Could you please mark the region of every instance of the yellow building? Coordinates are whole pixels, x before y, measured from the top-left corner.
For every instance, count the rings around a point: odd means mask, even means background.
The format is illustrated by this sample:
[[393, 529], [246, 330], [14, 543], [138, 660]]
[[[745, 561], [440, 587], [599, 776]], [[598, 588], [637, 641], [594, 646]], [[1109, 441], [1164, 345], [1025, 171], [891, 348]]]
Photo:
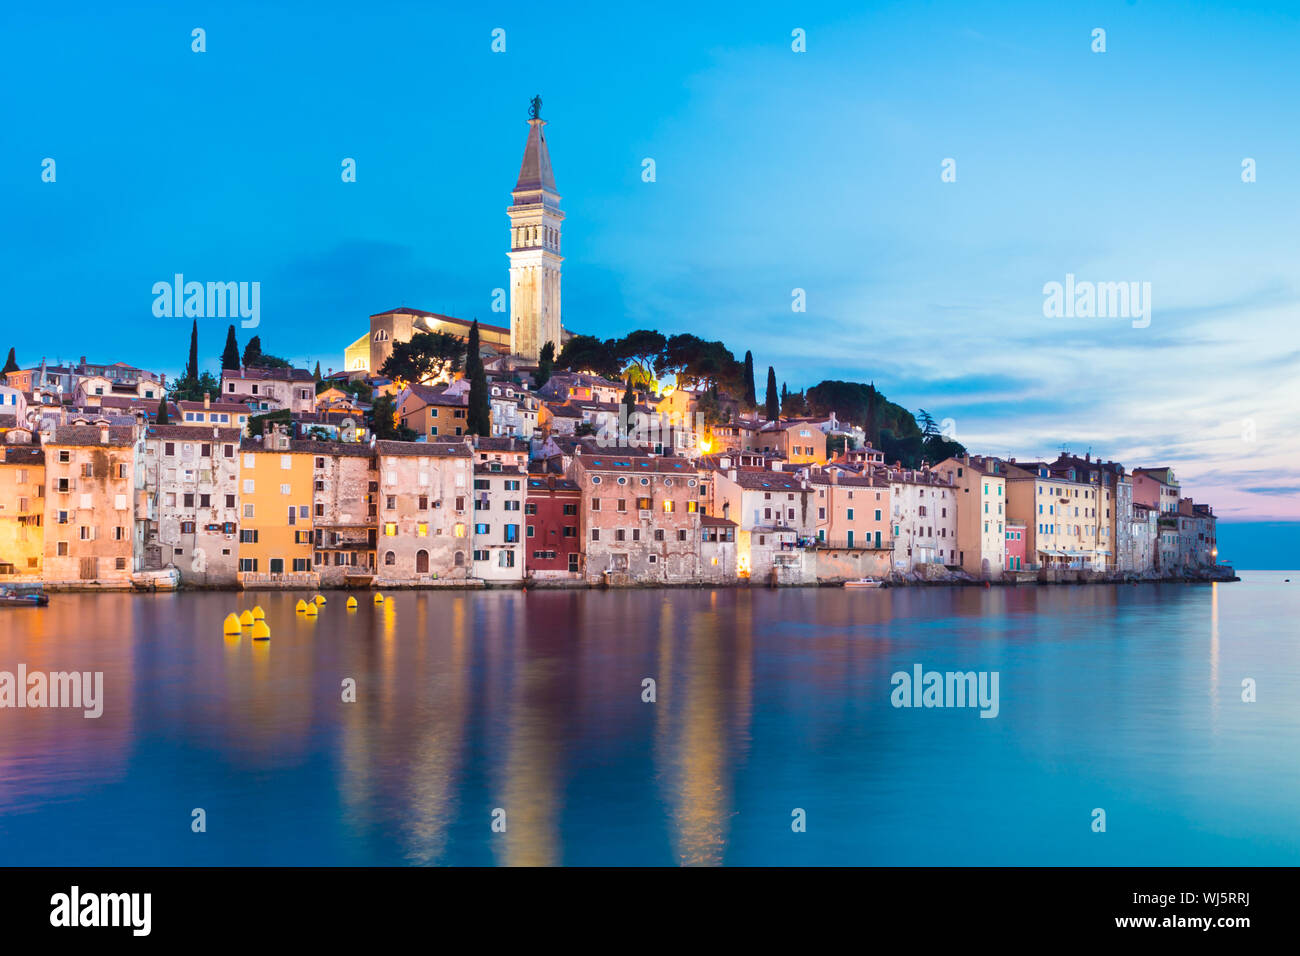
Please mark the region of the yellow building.
[[240, 530], [238, 578], [241, 585], [247, 587], [315, 587], [319, 585], [319, 574], [312, 570], [313, 539], [314, 453], [318, 445], [313, 442], [290, 440], [283, 431], [263, 435], [262, 440], [247, 439], [241, 443], [239, 478]]
[[43, 449], [27, 444], [11, 444], [0, 448], [0, 585], [11, 583], [35, 583], [41, 580], [44, 543], [44, 490], [45, 470]]

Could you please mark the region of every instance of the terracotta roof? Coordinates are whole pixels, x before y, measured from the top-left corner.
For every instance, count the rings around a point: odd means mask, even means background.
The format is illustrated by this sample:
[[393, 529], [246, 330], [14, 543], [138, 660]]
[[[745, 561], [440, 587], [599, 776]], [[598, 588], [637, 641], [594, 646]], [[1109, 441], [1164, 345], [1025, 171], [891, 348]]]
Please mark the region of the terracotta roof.
[[[465, 326], [467, 336], [474, 320], [467, 320], [451, 316], [412, 308], [400, 307], [372, 314], [370, 318], [394, 314], [406, 314], [435, 319], [440, 321]], [[497, 333], [510, 334], [510, 328], [492, 325], [480, 322], [479, 327], [480, 331], [488, 330]]]
[[733, 481], [746, 490], [781, 491], [795, 491], [804, 490], [800, 479], [787, 473], [764, 470], [743, 470], [738, 470]]
[[475, 450], [480, 452], [491, 451], [508, 451], [528, 453], [529, 447], [528, 442], [509, 436], [502, 437], [479, 437], [476, 443]]
[[242, 434], [240, 428], [216, 428], [217, 433], [214, 440], [209, 423], [191, 423], [186, 425], [148, 425], [145, 429], [145, 440], [176, 439], [187, 441], [201, 441], [205, 436], [209, 439], [222, 442], [239, 442]]
[[222, 379], [268, 380], [275, 381], [314, 382], [314, 376], [312, 372], [306, 369], [290, 368], [273, 368], [250, 367], [237, 370], [227, 369], [222, 369]]
[[726, 527], [738, 527], [737, 523], [731, 520], [716, 516], [706, 514], [701, 516], [700, 520], [701, 526]]
[[[61, 425], [56, 427], [53, 438], [46, 444], [53, 445], [96, 446], [105, 444], [102, 437], [103, 427], [90, 425]], [[105, 426], [109, 432], [107, 444], [119, 446], [134, 444], [134, 428], [130, 426]]]
[[193, 401], [183, 400], [176, 403], [181, 411], [205, 411], [247, 413], [249, 410], [245, 404], [238, 402], [212, 402], [205, 408], [203, 401]]
[[469, 446], [464, 441], [442, 442], [406, 442], [390, 440], [380, 440], [375, 443], [374, 449], [376, 454], [388, 456], [431, 457], [454, 458], [459, 457], [469, 458], [471, 454]]
[[43, 463], [44, 459], [44, 449], [38, 445], [21, 444], [23, 445], [0, 445], [0, 455], [7, 464], [32, 465]]

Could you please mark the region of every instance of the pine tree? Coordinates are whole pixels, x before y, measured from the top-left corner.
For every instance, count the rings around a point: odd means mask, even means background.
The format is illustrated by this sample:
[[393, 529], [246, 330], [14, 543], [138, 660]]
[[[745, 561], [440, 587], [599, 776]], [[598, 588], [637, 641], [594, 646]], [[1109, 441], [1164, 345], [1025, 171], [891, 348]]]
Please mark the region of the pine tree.
[[318, 384], [322, 381], [321, 368], [318, 360], [315, 365], [314, 374], [314, 381]]
[[744, 400], [747, 408], [756, 408], [756, 391], [754, 375], [754, 366], [752, 352], [746, 351], [744, 361], [744, 385], [745, 389]]
[[197, 320], [193, 320], [189, 350], [189, 354], [184, 377], [187, 381], [197, 381], [199, 376], [198, 367], [198, 351]]
[[476, 319], [471, 327], [467, 348], [467, 376], [470, 382], [467, 416], [467, 431], [469, 435], [491, 436], [491, 418], [489, 392], [485, 369], [480, 352], [480, 335]]
[[167, 399], [164, 395], [160, 400], [158, 409], [155, 420], [155, 424], [162, 425], [169, 424], [169, 415]]
[[16, 358], [15, 350], [12, 346], [9, 350], [6, 362], [0, 374], [7, 374], [13, 371], [17, 371], [19, 368]]
[[231, 324], [228, 328], [227, 337], [222, 356], [221, 367], [224, 371], [228, 369], [238, 371], [240, 367], [240, 354], [236, 338], [235, 326]]
[[769, 365], [766, 392], [766, 420], [771, 421], [778, 421], [780, 407], [774, 368]]

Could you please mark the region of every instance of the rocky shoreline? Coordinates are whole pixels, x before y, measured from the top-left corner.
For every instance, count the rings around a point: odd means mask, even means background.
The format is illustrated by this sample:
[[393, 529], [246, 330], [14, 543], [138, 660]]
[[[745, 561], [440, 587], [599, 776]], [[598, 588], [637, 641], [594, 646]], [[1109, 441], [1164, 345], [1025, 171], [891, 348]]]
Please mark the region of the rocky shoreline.
[[[725, 582], [706, 582], [675, 584], [652, 582], [617, 585], [593, 584], [587, 582], [546, 579], [517, 582], [449, 582], [432, 585], [414, 585], [406, 584], [352, 588], [339, 585], [310, 587], [210, 587], [190, 585], [157, 588], [144, 586], [118, 587], [63, 585], [45, 586], [46, 591], [64, 593], [126, 592], [163, 593], [186, 591], [230, 592], [292, 590], [338, 591], [531, 590], [622, 590], [668, 588], [678, 589], [810, 587], [841, 588], [846, 583], [843, 579], [775, 585], [765, 581], [747, 579]], [[969, 587], [1008, 587], [1050, 585], [1237, 582], [1241, 580], [1231, 567], [1191, 568], [1174, 575], [1128, 572], [1099, 572], [1076, 569], [1046, 569], [1008, 573], [997, 579], [986, 579], [961, 571], [930, 565], [919, 571], [889, 574], [880, 581], [883, 588], [948, 586]], [[28, 584], [16, 586], [21, 590], [41, 590], [40, 585]]]

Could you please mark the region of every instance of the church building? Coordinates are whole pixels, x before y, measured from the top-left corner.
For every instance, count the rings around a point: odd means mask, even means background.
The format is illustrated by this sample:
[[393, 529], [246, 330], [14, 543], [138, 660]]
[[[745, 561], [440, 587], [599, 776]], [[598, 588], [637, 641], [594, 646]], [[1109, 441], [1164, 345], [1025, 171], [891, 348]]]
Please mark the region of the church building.
[[[557, 354], [570, 336], [561, 325], [561, 225], [564, 219], [543, 127], [547, 124], [540, 117], [541, 98], [534, 97], [529, 110], [529, 129], [520, 171], [507, 212], [510, 221], [509, 272], [509, 327], [479, 323], [481, 345], [514, 357], [521, 366], [537, 365], [542, 348], [550, 341]], [[422, 310], [402, 307], [371, 315], [369, 332], [345, 348], [344, 370], [376, 374], [392, 352], [394, 342], [409, 340], [417, 331], [444, 332], [467, 338], [472, 321]]]

